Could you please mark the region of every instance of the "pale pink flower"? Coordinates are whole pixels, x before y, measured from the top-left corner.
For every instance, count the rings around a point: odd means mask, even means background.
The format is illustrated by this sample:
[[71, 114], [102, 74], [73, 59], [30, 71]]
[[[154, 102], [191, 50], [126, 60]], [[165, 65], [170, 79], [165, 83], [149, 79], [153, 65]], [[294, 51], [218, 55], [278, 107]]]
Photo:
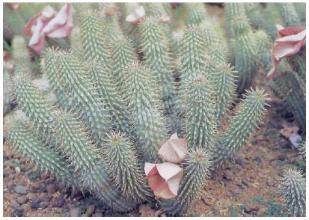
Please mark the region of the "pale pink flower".
[[145, 163], [145, 171], [148, 181], [148, 183], [150, 187], [154, 193], [158, 198], [169, 199], [173, 198], [178, 195], [177, 194], [179, 187], [180, 182], [183, 176], [183, 169], [177, 165], [169, 162], [165, 162], [160, 164]]
[[187, 154], [187, 143], [186, 139], [184, 139], [178, 138], [177, 133], [176, 133], [172, 135], [169, 140], [166, 141], [160, 148], [158, 153], [161, 158], [166, 161], [174, 163], [179, 163], [184, 160], [184, 159]]
[[187, 143], [186, 139], [178, 138], [177, 133], [175, 133], [165, 142], [162, 145], [159, 151], [159, 155], [165, 162], [159, 164], [145, 163], [145, 173], [147, 177], [148, 183], [150, 187], [158, 198], [169, 199], [176, 197], [177, 195], [181, 180], [183, 176], [183, 169], [177, 164], [183, 161], [188, 154], [187, 147]]
[[303, 27], [288, 27], [284, 28], [279, 26], [278, 31], [278, 38], [275, 40], [272, 51], [272, 60], [273, 66], [272, 68], [267, 75], [268, 78], [273, 79], [276, 75], [277, 66], [279, 65], [281, 59], [298, 53], [302, 47], [306, 45], [306, 29]]
[[24, 35], [31, 37], [28, 46], [32, 48], [35, 52], [39, 54], [43, 48], [45, 41], [45, 37], [57, 38], [61, 38], [66, 37], [71, 33], [73, 27], [72, 8], [72, 4], [65, 4], [58, 13], [50, 6], [45, 7], [39, 15], [35, 16], [29, 20], [24, 29]]

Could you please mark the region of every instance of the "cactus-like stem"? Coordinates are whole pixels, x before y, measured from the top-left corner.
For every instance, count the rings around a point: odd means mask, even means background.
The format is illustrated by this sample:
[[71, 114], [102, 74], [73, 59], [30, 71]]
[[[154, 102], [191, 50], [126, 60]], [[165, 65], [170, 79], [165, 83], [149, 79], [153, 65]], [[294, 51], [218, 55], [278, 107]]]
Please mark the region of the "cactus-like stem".
[[54, 175], [60, 181], [64, 183], [68, 186], [76, 186], [77, 182], [75, 178], [73, 178], [72, 171], [69, 164], [63, 159], [55, 149], [50, 147], [43, 143], [33, 130], [28, 126], [24, 125], [22, 122], [18, 121], [10, 128], [8, 136], [8, 141], [10, 145], [20, 153], [30, 160], [35, 163], [38, 168], [43, 172], [49, 172]]
[[272, 66], [272, 57], [271, 50], [272, 44], [271, 46], [271, 41], [270, 37], [266, 34], [266, 32], [262, 30], [258, 30], [255, 34], [256, 41], [257, 43], [256, 47], [259, 55], [259, 60], [258, 58], [259, 66], [261, 66], [266, 74], [267, 73], [270, 71], [270, 70]]
[[278, 3], [278, 8], [284, 22], [286, 26], [293, 26], [301, 25], [301, 22], [299, 17], [293, 4], [294, 3], [280, 3], [279, 5]]
[[11, 103], [13, 102], [15, 94], [14, 87], [14, 83], [6, 67], [3, 67], [3, 81], [5, 82], [3, 85], [3, 113], [4, 115], [10, 111], [11, 109]]
[[129, 121], [129, 113], [126, 108], [126, 104], [118, 92], [111, 74], [110, 69], [99, 65], [94, 61], [90, 66], [90, 74], [92, 81], [96, 83], [96, 88], [97, 88], [101, 98], [107, 109], [112, 118], [112, 121], [118, 131], [119, 130], [125, 132], [129, 135], [131, 132]]
[[208, 19], [203, 21], [199, 26], [201, 29], [203, 34], [206, 41], [207, 48], [207, 52], [210, 57], [212, 62], [218, 64], [229, 61], [228, 60], [228, 56], [229, 56], [228, 52], [228, 48], [226, 40], [224, 36], [224, 33], [222, 29], [216, 21], [216, 19], [211, 20], [209, 17]]
[[142, 154], [145, 161], [155, 162], [159, 160], [157, 153], [160, 146], [160, 142], [166, 139], [167, 135], [167, 131], [165, 123], [166, 121], [162, 115], [160, 109], [162, 109], [162, 103], [160, 102], [155, 81], [154, 80], [149, 69], [137, 63], [133, 63], [127, 68], [128, 74], [127, 72], [128, 78], [126, 83], [127, 91], [126, 95], [129, 102], [129, 107], [132, 117], [132, 119], [137, 137], [139, 149]]
[[305, 217], [306, 215], [306, 186], [305, 179], [302, 174], [298, 170], [292, 169], [288, 169], [284, 174], [280, 187], [280, 190], [283, 195], [285, 199], [286, 204], [288, 208], [289, 214], [294, 217]]
[[189, 26], [185, 31], [183, 38], [180, 44], [181, 45], [180, 52], [180, 64], [181, 62], [180, 71], [180, 77], [181, 79], [179, 89], [179, 98], [177, 101], [177, 112], [182, 113], [184, 109], [184, 100], [181, 98], [184, 97], [184, 93], [188, 83], [192, 79], [197, 76], [198, 73], [202, 73], [206, 78], [208, 78], [213, 67], [210, 62], [210, 58], [207, 53], [207, 45], [203, 34], [201, 29], [197, 26]]
[[207, 16], [206, 8], [204, 3], [186, 3], [184, 5], [186, 13], [186, 24], [189, 25], [193, 25], [193, 24], [197, 25], [201, 23], [204, 20], [208, 19]]
[[299, 18], [304, 25], [306, 22], [306, 3], [304, 2], [298, 2], [293, 4], [295, 5], [294, 6]]
[[101, 20], [104, 20], [95, 14], [90, 14], [90, 12], [87, 12], [89, 13], [84, 15], [80, 17], [81, 29], [81, 33], [82, 43], [86, 60], [97, 60], [102, 65], [110, 65], [110, 54], [108, 48], [107, 38], [103, 30], [106, 28]]
[[119, 4], [120, 6], [120, 10], [123, 15], [121, 25], [122, 29], [126, 36], [131, 40], [132, 44], [135, 49], [138, 47], [139, 43], [138, 29], [136, 25], [128, 22], [126, 21], [126, 17], [135, 12], [133, 11], [141, 6], [141, 4], [137, 3], [122, 3], [124, 4]]
[[238, 110], [235, 116], [231, 120], [231, 124], [228, 130], [222, 134], [211, 150], [212, 152], [212, 160], [215, 167], [219, 166], [226, 160], [234, 156], [239, 150], [246, 142], [251, 134], [257, 129], [258, 125], [261, 121], [266, 112], [266, 104], [267, 94], [261, 89], [257, 89], [248, 91], [244, 99], [240, 105]]
[[258, 69], [257, 55], [257, 47], [254, 33], [252, 31], [247, 21], [245, 16], [239, 16], [233, 18], [233, 23], [232, 23], [235, 36], [232, 42], [233, 52], [235, 56], [235, 68], [238, 73], [238, 93], [243, 93], [245, 89], [247, 89], [251, 84]]
[[107, 162], [108, 168], [109, 173], [117, 187], [125, 197], [129, 199], [132, 198], [136, 201], [140, 202], [144, 201], [151, 196], [152, 193], [147, 185], [145, 177], [141, 168], [138, 162], [137, 154], [136, 153], [133, 144], [126, 136], [121, 133], [112, 133], [107, 136], [105, 147], [104, 145], [104, 151], [105, 161]]
[[244, 4], [240, 3], [225, 3], [224, 6], [225, 24], [226, 24], [227, 32], [230, 38], [231, 37], [235, 37], [235, 30], [233, 26], [233, 19], [236, 17], [245, 15], [245, 9]]
[[304, 88], [300, 85], [301, 80], [299, 79], [298, 74], [294, 72], [292, 70], [286, 72], [275, 78], [272, 84], [272, 87], [278, 96], [283, 100], [287, 107], [293, 114], [296, 120], [300, 126], [302, 130], [305, 130], [306, 126], [306, 106]]
[[52, 113], [53, 109], [41, 92], [31, 83], [31, 81], [22, 77], [16, 80], [16, 88], [15, 86], [16, 94], [16, 99], [19, 106], [22, 110], [30, 119], [36, 131], [39, 132], [44, 139], [50, 138], [51, 132], [52, 134], [53, 123], [55, 119]]
[[216, 127], [215, 105], [213, 97], [215, 95], [213, 87], [211, 87], [209, 81], [200, 75], [191, 81], [186, 92], [186, 97], [185, 97], [187, 109], [186, 112], [186, 134], [188, 142], [188, 147], [192, 149], [201, 148], [208, 149], [213, 143], [213, 138], [215, 137]]
[[106, 29], [106, 35], [107, 41], [109, 45], [114, 45], [118, 43], [118, 40], [125, 37], [123, 31], [122, 31], [119, 23], [118, 18], [114, 13], [113, 15], [107, 16], [106, 16], [105, 20], [106, 20], [105, 22], [107, 26]]
[[161, 206], [164, 211], [169, 215], [174, 216], [183, 214], [187, 210], [190, 205], [200, 194], [206, 179], [208, 175], [208, 171], [211, 164], [209, 156], [205, 152], [205, 151], [201, 149], [196, 149], [198, 150], [193, 150], [189, 152], [189, 156], [186, 162], [185, 161], [184, 175], [176, 198], [172, 200], [165, 200], [161, 201]]
[[237, 74], [233, 67], [229, 64], [224, 63], [217, 65], [215, 73], [212, 76], [212, 80], [214, 91], [216, 95], [216, 100], [215, 102], [216, 106], [216, 110], [215, 112], [217, 121], [217, 125], [219, 125], [223, 116], [228, 110], [231, 105], [234, 98], [235, 98], [236, 86], [236, 76]]
[[115, 80], [122, 96], [124, 96], [126, 89], [125, 83], [127, 79], [128, 78], [126, 69], [128, 65], [138, 60], [137, 54], [135, 52], [133, 47], [128, 38], [124, 38], [118, 37], [117, 43], [110, 45], [111, 55], [112, 59], [112, 63], [114, 75]]
[[32, 75], [32, 71], [31, 67], [32, 63], [30, 61], [30, 56], [29, 51], [27, 47], [27, 45], [23, 36], [16, 36], [13, 38], [12, 45], [12, 53], [14, 61], [19, 67], [19, 68], [23, 70], [23, 72], [27, 72], [29, 79]]
[[58, 113], [56, 125], [56, 133], [63, 144], [59, 147], [67, 157], [71, 164], [76, 170], [84, 188], [88, 188], [93, 193], [112, 209], [118, 211], [129, 211], [137, 204], [131, 200], [126, 199], [113, 187], [106, 171], [106, 166], [100, 158], [101, 152], [96, 146], [92, 144], [88, 137], [89, 136], [83, 123], [71, 114], [67, 113]]
[[67, 108], [81, 115], [87, 125], [91, 130], [93, 136], [96, 142], [101, 144], [107, 131], [111, 128], [111, 120], [108, 111], [105, 107], [95, 86], [86, 72], [85, 66], [82, 65], [80, 60], [71, 52], [65, 52], [49, 50], [45, 53], [45, 65], [43, 65], [43, 69], [47, 74], [53, 88], [57, 94], [64, 102], [68, 101], [71, 106]]
[[175, 87], [173, 82], [172, 69], [172, 62], [171, 57], [169, 53], [169, 46], [162, 29], [159, 24], [156, 18], [152, 17], [147, 17], [139, 26], [139, 30], [141, 37], [141, 49], [143, 53], [144, 57], [144, 62], [151, 68], [156, 80], [156, 84], [160, 85], [161, 97], [162, 98], [165, 110], [165, 113], [170, 120], [167, 124], [171, 125], [171, 129], [175, 131], [175, 117], [174, 113], [175, 97]]

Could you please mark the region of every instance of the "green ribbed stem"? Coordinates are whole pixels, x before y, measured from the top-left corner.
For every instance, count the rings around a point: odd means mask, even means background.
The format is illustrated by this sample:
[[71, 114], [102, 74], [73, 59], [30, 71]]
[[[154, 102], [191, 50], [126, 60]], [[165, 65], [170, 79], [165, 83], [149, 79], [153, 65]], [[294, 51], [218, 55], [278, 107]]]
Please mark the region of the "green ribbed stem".
[[228, 130], [224, 132], [215, 144], [212, 149], [212, 160], [214, 164], [214, 167], [218, 167], [225, 161], [229, 159], [235, 155], [246, 142], [252, 133], [257, 129], [258, 125], [261, 121], [266, 112], [266, 103], [267, 95], [264, 91], [260, 89], [254, 90], [249, 90], [245, 96], [245, 99], [241, 102], [238, 110], [235, 116], [232, 117], [230, 126], [229, 126]]
[[66, 105], [67, 109], [75, 112], [81, 115], [86, 124], [90, 129], [93, 136], [96, 142], [101, 144], [107, 131], [111, 128], [112, 123], [108, 111], [105, 107], [100, 95], [90, 77], [87, 75], [85, 66], [83, 66], [81, 61], [71, 52], [63, 52], [51, 50], [45, 53], [45, 64], [43, 68], [48, 76], [50, 82], [58, 97], [63, 103], [68, 102]]
[[126, 69], [128, 65], [138, 60], [137, 54], [136, 54], [132, 45], [129, 40], [130, 39], [119, 37], [116, 44], [111, 44], [110, 46], [111, 52], [112, 62], [114, 77], [116, 80], [117, 86], [120, 90], [120, 92], [123, 97], [125, 96], [126, 88], [125, 83], [128, 77]]
[[112, 118], [112, 122], [117, 130], [125, 132], [130, 136], [131, 130], [129, 120], [129, 112], [127, 108], [126, 102], [123, 100], [118, 91], [109, 68], [105, 68], [101, 66], [95, 62], [90, 65], [90, 74], [92, 82], [96, 82], [95, 83], [101, 98], [107, 109], [109, 113]]
[[103, 24], [104, 19], [96, 14], [90, 14], [90, 11], [89, 13], [82, 16], [81, 16], [80, 20], [81, 26], [81, 35], [84, 54], [84, 56], [87, 60], [92, 61], [90, 60], [95, 60], [99, 62], [103, 65], [110, 65], [110, 54], [108, 48], [108, 42], [107, 38], [106, 33], [104, 33], [105, 28], [104, 23]]
[[195, 24], [197, 25], [204, 21], [208, 19], [207, 14], [206, 8], [204, 3], [185, 3], [184, 6], [186, 13], [186, 18], [185, 16], [186, 23], [187, 25], [191, 25]]
[[188, 147], [191, 149], [202, 148], [206, 149], [213, 144], [213, 138], [215, 137], [216, 127], [215, 103], [213, 98], [215, 94], [214, 92], [214, 88], [210, 86], [209, 80], [208, 82], [204, 77], [200, 75], [191, 81], [186, 92], [186, 96], [185, 98], [187, 107], [185, 116], [186, 118], [186, 137], [188, 141]]
[[180, 78], [181, 78], [178, 95], [180, 97], [177, 101], [177, 110], [180, 114], [183, 113], [185, 107], [184, 104], [184, 100], [181, 98], [184, 97], [184, 93], [188, 83], [192, 79], [197, 76], [197, 74], [201, 73], [208, 79], [213, 69], [212, 63], [210, 62], [210, 58], [207, 53], [207, 44], [201, 29], [197, 26], [189, 26], [185, 31], [183, 38], [180, 44], [181, 48], [179, 49], [180, 53]]
[[286, 26], [297, 26], [302, 25], [302, 24], [298, 15], [295, 8], [293, 3], [279, 3], [278, 6], [279, 12]]
[[51, 148], [42, 142], [33, 130], [29, 127], [24, 125], [19, 121], [10, 128], [8, 136], [8, 141], [11, 146], [23, 155], [35, 163], [42, 172], [49, 172], [54, 175], [60, 181], [64, 183], [68, 186], [77, 186], [77, 182], [76, 178], [72, 176], [73, 171], [70, 166], [59, 154], [55, 149]]
[[137, 150], [142, 153], [144, 161], [153, 162], [160, 160], [158, 157], [158, 152], [161, 141], [166, 140], [167, 134], [167, 130], [165, 124], [166, 120], [159, 109], [162, 109], [162, 104], [159, 99], [158, 89], [156, 88], [156, 84], [149, 69], [137, 63], [134, 63], [127, 68], [128, 72], [128, 78], [126, 83], [127, 91], [126, 95], [129, 102], [129, 108], [131, 113], [134, 129], [136, 133], [138, 144], [136, 145], [140, 148]]
[[162, 98], [165, 110], [165, 113], [169, 119], [168, 123], [171, 127], [172, 131], [176, 131], [176, 119], [174, 114], [175, 96], [175, 89], [174, 80], [172, 74], [172, 60], [170, 56], [168, 42], [165, 36], [162, 28], [155, 17], [147, 17], [139, 26], [141, 44], [140, 46], [144, 56], [144, 62], [151, 68], [156, 80], [156, 84], [160, 85], [161, 97]]
[[175, 215], [179, 216], [183, 214], [189, 207], [194, 200], [198, 198], [202, 190], [208, 175], [208, 171], [211, 164], [209, 156], [208, 156], [203, 149], [200, 149], [189, 152], [189, 156], [187, 161], [185, 162], [184, 175], [183, 179], [181, 181], [180, 186], [177, 197], [172, 200], [165, 200], [161, 201], [161, 207], [167, 215], [175, 216]]
[[147, 186], [146, 179], [138, 161], [137, 154], [134, 147], [132, 142], [124, 135], [121, 133], [112, 133], [107, 136], [105, 147], [104, 145], [104, 152], [105, 160], [108, 166], [108, 171], [110, 175], [117, 187], [126, 198], [139, 202], [145, 201], [150, 198], [152, 194], [149, 187]]
[[131, 200], [126, 199], [116, 190], [114, 188], [111, 181], [106, 172], [106, 166], [101, 159], [101, 152], [96, 146], [92, 144], [92, 141], [88, 138], [89, 136], [83, 123], [71, 114], [67, 113], [59, 113], [57, 118], [56, 133], [63, 144], [59, 147], [67, 157], [69, 161], [74, 168], [82, 182], [83, 187], [87, 189], [93, 193], [112, 209], [114, 210], [123, 212], [128, 211], [134, 208], [136, 204]]
[[290, 216], [297, 217], [305, 217], [306, 215], [306, 181], [300, 171], [294, 169], [290, 169], [285, 171], [284, 175], [281, 181], [280, 190], [285, 199], [286, 205], [287, 205]]
[[216, 111], [215, 112], [217, 121], [217, 125], [220, 125], [221, 120], [224, 115], [228, 110], [232, 103], [236, 93], [236, 77], [237, 73], [231, 65], [224, 63], [223, 64], [219, 64], [216, 68], [216, 70], [211, 79], [213, 84], [214, 91], [216, 95], [216, 99], [215, 103], [216, 107]]

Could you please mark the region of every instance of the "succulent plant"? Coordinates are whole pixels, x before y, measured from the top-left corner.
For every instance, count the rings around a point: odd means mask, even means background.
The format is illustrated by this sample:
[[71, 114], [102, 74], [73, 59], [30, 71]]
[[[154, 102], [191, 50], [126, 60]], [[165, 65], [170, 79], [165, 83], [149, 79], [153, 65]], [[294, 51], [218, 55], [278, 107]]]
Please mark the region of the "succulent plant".
[[232, 45], [233, 57], [235, 64], [235, 69], [238, 73], [238, 86], [237, 90], [240, 94], [244, 92], [251, 84], [253, 80], [258, 69], [258, 61], [257, 46], [254, 33], [249, 24], [249, 22], [245, 12], [244, 4], [231, 3], [227, 3], [225, 8], [226, 14], [226, 18], [227, 24], [229, 28], [229, 32], [232, 37], [231, 44]]
[[[189, 155], [181, 165], [184, 169], [184, 177], [181, 182], [178, 194], [174, 199], [160, 201], [161, 208], [170, 215], [183, 215], [194, 199], [199, 196], [210, 171], [235, 155], [256, 129], [265, 114], [267, 96], [263, 89], [250, 89], [236, 108], [237, 112], [231, 117], [229, 129], [223, 129], [222, 123], [224, 118], [228, 118], [235, 100], [237, 87], [236, 76], [240, 76], [239, 88], [244, 89], [250, 86], [258, 60], [255, 55], [257, 47], [254, 43], [252, 31], [244, 14], [244, 9], [236, 5], [228, 11], [231, 21], [235, 60], [235, 69], [229, 61], [230, 56], [224, 30], [219, 23], [208, 19], [204, 4], [196, 4], [184, 5], [186, 13], [185, 29], [175, 30], [172, 24], [163, 22], [164, 15], [174, 19], [169, 5], [153, 3], [137, 4], [120, 3], [100, 6], [97, 12], [77, 10], [80, 27], [74, 27], [77, 34], [71, 38], [73, 48], [67, 50], [51, 48], [46, 49], [41, 57], [42, 79], [47, 79], [48, 88], [43, 92], [26, 75], [28, 71], [22, 68], [16, 69], [16, 96], [19, 107], [28, 119], [26, 122], [16, 121], [10, 130], [8, 140], [11, 145], [45, 171], [49, 172], [71, 187], [90, 192], [109, 208], [115, 211], [127, 212], [137, 207], [140, 203], [154, 199], [141, 168], [145, 162], [154, 163], [161, 162], [158, 152], [160, 147], [172, 132], [181, 130], [180, 136], [184, 136], [188, 141]], [[146, 16], [133, 23], [126, 22], [126, 17], [142, 4]], [[176, 85], [174, 76], [180, 74], [180, 86]], [[47, 95], [55, 94], [56, 100], [51, 102]], [[77, 38], [80, 35], [81, 45]], [[265, 36], [261, 32], [261, 40]], [[179, 124], [184, 126], [179, 130]]]
[[286, 170], [281, 181], [280, 190], [285, 199], [286, 205], [287, 205], [290, 216], [297, 217], [305, 217], [306, 215], [306, 188], [305, 179], [301, 173], [300, 171], [293, 169], [290, 169]]
[[299, 17], [297, 13], [293, 3], [282, 3], [278, 4], [278, 9], [281, 15], [285, 25], [287, 26], [296, 25], [301, 25], [301, 22]]
[[283, 62], [279, 66], [278, 71], [281, 74], [275, 78], [271, 83], [271, 86], [277, 96], [282, 99], [288, 110], [292, 112], [297, 122], [302, 130], [305, 131], [306, 125], [305, 121], [306, 115], [305, 108], [306, 110], [305, 93], [305, 89], [304, 82], [298, 73], [292, 70], [291, 66], [287, 62]]
[[184, 169], [184, 177], [181, 182], [178, 194], [176, 198], [172, 200], [162, 200], [161, 205], [162, 209], [168, 214], [173, 216], [183, 214], [187, 209], [193, 200], [199, 196], [207, 178], [211, 164], [209, 155], [202, 149], [196, 149], [198, 150], [193, 150], [189, 152], [188, 159], [184, 163], [185, 168]]

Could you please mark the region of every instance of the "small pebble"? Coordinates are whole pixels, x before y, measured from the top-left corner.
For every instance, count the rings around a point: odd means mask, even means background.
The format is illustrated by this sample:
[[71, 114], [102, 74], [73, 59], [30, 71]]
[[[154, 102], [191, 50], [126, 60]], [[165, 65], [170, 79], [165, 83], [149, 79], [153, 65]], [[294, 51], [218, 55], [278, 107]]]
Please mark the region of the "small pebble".
[[45, 209], [47, 206], [48, 208], [49, 202], [43, 201], [41, 202], [40, 202], [39, 206], [41, 207], [39, 208]]
[[11, 217], [22, 217], [23, 215], [23, 209], [17, 209], [19, 210], [14, 209], [11, 213]]
[[29, 199], [25, 196], [20, 196], [17, 198], [17, 202], [22, 205], [23, 204], [27, 202], [28, 200]]
[[12, 201], [11, 203], [11, 207], [14, 209], [19, 209], [20, 207], [19, 203], [15, 201]]
[[35, 193], [30, 193], [32, 192], [28, 193], [28, 195], [27, 195], [30, 200], [33, 200], [38, 197], [37, 196]]
[[21, 185], [18, 185], [14, 187], [14, 191], [19, 194], [23, 195], [27, 194], [27, 190], [26, 187], [25, 187]]
[[35, 199], [31, 202], [31, 208], [33, 209], [37, 209], [41, 207], [40, 204], [41, 203], [40, 199], [37, 198]]

